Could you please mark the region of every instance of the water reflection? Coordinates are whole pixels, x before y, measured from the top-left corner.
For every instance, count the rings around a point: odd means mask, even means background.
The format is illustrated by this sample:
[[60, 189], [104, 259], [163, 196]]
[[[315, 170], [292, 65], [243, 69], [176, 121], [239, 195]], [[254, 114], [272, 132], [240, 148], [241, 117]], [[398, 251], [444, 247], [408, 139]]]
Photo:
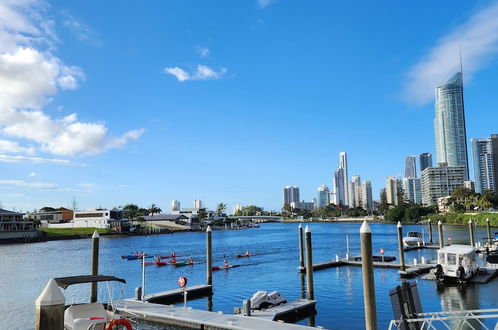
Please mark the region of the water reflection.
[[[473, 286], [477, 285], [472, 283], [461, 285], [447, 283], [443, 284], [437, 283], [437, 292], [440, 298], [441, 310], [448, 312], [452, 311], [473, 310], [480, 309], [479, 296], [479, 291]], [[468, 328], [481, 329], [481, 326], [477, 320], [469, 320]], [[458, 320], [453, 321], [448, 321], [452, 328], [456, 328]]]

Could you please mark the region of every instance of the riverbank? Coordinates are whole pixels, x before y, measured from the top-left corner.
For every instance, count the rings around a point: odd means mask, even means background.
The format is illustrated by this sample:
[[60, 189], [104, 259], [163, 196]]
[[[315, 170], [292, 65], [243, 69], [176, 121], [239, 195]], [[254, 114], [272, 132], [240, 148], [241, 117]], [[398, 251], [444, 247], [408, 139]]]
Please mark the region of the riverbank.
[[486, 226], [486, 219], [489, 219], [490, 225], [494, 227], [498, 227], [498, 213], [493, 213], [481, 212], [479, 213], [454, 213], [434, 214], [429, 216], [428, 218], [435, 223], [439, 221], [446, 224], [468, 224], [469, 220], [473, 221], [475, 225], [480, 226]]

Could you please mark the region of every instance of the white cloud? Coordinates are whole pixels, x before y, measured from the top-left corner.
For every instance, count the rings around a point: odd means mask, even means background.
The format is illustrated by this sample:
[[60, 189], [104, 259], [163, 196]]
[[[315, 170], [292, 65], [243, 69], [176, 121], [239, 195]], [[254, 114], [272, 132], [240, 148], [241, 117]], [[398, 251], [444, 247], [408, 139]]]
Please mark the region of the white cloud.
[[0, 162], [11, 163], [31, 162], [39, 164], [42, 163], [56, 164], [68, 166], [88, 166], [83, 163], [73, 162], [68, 160], [60, 159], [45, 158], [37, 157], [32, 157], [16, 155], [16, 156], [0, 154]]
[[403, 93], [404, 97], [409, 101], [416, 104], [426, 104], [433, 99], [434, 89], [459, 68], [459, 53], [461, 48], [465, 79], [468, 81], [474, 74], [486, 66], [498, 53], [498, 1], [476, 12], [464, 23], [457, 27], [450, 33], [439, 40], [433, 49], [408, 72], [409, 81]]
[[36, 172], [32, 172], [27, 176], [31, 177], [35, 177], [36, 176]]
[[257, 0], [258, 4], [260, 8], [264, 8], [269, 5], [273, 3], [275, 1], [273, 0]]
[[29, 182], [21, 180], [0, 180], [0, 186], [14, 186], [28, 188], [34, 189], [49, 190], [59, 190], [60, 186], [56, 184], [51, 183], [37, 182]]
[[[76, 66], [67, 66], [55, 54], [54, 44], [58, 41], [55, 33], [54, 22], [44, 18], [44, 10], [49, 7], [43, 0], [0, 0], [0, 87], [0, 134], [10, 138], [0, 143], [0, 152], [32, 153], [39, 151], [60, 155], [91, 155], [122, 146], [128, 142], [139, 138], [144, 130], [133, 130], [116, 137], [109, 136], [107, 127], [102, 122], [79, 122], [76, 113], [62, 118], [52, 118], [43, 111], [43, 106], [51, 101], [51, 97], [61, 90], [76, 89], [85, 77], [82, 69]], [[65, 25], [75, 29], [79, 27], [81, 32], [89, 31], [82, 23], [70, 16], [66, 16]], [[28, 148], [19, 146], [19, 142], [11, 139], [23, 139], [35, 143]], [[0, 161], [13, 161], [4, 159]]]
[[95, 33], [90, 27], [77, 18], [70, 14], [66, 11], [62, 11], [63, 21], [63, 26], [67, 28], [78, 40], [86, 42], [95, 46], [100, 46], [101, 42], [96, 38]]
[[196, 71], [189, 73], [182, 69], [178, 67], [170, 68], [165, 68], [164, 71], [165, 73], [173, 75], [181, 82], [189, 80], [202, 80], [219, 79], [225, 74], [227, 70], [223, 67], [220, 71], [216, 71], [204, 65], [198, 65]]
[[206, 47], [197, 47], [196, 50], [198, 54], [202, 57], [206, 57], [208, 56], [210, 52], [208, 48]]
[[178, 67], [173, 67], [175, 68], [166, 68], [165, 67], [164, 72], [175, 76], [178, 80], [178, 81], [182, 81], [189, 80], [190, 78], [189, 74], [185, 71], [182, 69]]
[[24, 147], [20, 146], [17, 142], [13, 141], [6, 140], [0, 139], [0, 152], [16, 153], [33, 154], [34, 152], [34, 148], [32, 147]]

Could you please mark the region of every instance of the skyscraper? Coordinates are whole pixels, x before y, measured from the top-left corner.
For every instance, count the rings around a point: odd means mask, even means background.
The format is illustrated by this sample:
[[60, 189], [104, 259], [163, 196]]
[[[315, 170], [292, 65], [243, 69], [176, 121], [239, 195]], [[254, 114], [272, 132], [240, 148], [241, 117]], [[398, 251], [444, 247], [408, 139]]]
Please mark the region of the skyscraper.
[[299, 203], [300, 199], [300, 197], [299, 188], [296, 186], [288, 186], [284, 187], [284, 205], [289, 205], [292, 203]]
[[329, 189], [326, 185], [322, 185], [318, 187], [317, 192], [317, 207], [324, 207], [330, 204], [330, 194]]
[[354, 175], [353, 177], [352, 175], [352, 180], [350, 183], [350, 195], [349, 199], [350, 203], [349, 206], [352, 207], [356, 207], [361, 206], [361, 179], [359, 175]]
[[415, 156], [407, 156], [405, 162], [405, 172], [404, 177], [407, 178], [415, 178], [417, 177], [416, 164], [416, 160]]
[[456, 166], [464, 166], [464, 177], [467, 181], [469, 169], [468, 164], [465, 117], [464, 109], [463, 88], [463, 77], [461, 72], [458, 72], [444, 84], [435, 89], [435, 118], [434, 120], [437, 163], [447, 163], [449, 167]]
[[386, 200], [388, 204], [393, 205], [398, 205], [398, 192], [399, 188], [398, 185], [398, 181], [395, 177], [391, 176], [386, 179]]
[[179, 211], [180, 209], [180, 201], [176, 200], [171, 200], [170, 203], [170, 210], [173, 211]]
[[200, 200], [194, 200], [194, 208], [198, 209], [202, 209], [203, 208], [202, 201]]
[[471, 138], [473, 159], [475, 183], [475, 192], [481, 193], [485, 190], [497, 191], [497, 183], [498, 169], [496, 165], [498, 158], [498, 134], [492, 134], [490, 138]]
[[403, 179], [403, 189], [406, 200], [414, 204], [421, 204], [422, 202], [422, 195], [421, 180], [420, 178], [406, 177], [404, 178]]
[[348, 192], [346, 190], [345, 192], [344, 177], [344, 169], [340, 167], [339, 167], [335, 170], [334, 177], [334, 182], [335, 200], [335, 204], [338, 205], [345, 205], [346, 196]]
[[438, 198], [451, 195], [454, 189], [458, 188], [463, 186], [465, 169], [465, 166], [449, 166], [445, 163], [440, 163], [437, 167], [433, 167], [425, 169], [422, 174], [422, 201], [425, 206], [438, 205]]
[[348, 167], [347, 156], [346, 152], [340, 152], [339, 157], [340, 155], [339, 167], [343, 169], [344, 169], [343, 174], [343, 182], [344, 186], [343, 191], [345, 192], [344, 199], [345, 197], [344, 204], [348, 205], [352, 202], [349, 200], [348, 191], [349, 191], [348, 186], [348, 182], [349, 178], [348, 173]]
[[368, 181], [364, 181], [361, 185], [360, 204], [360, 205], [363, 209], [368, 210], [373, 210], [373, 204], [372, 191], [371, 182], [367, 180]]
[[421, 153], [423, 154], [419, 154], [419, 162], [420, 172], [422, 172], [425, 168], [430, 167], [432, 167], [432, 157], [431, 153]]

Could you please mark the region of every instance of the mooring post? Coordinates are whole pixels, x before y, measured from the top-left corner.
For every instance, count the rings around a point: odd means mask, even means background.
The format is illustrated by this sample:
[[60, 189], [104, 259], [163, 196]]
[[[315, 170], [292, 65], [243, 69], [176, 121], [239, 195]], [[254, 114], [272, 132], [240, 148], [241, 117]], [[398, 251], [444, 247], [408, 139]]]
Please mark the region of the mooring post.
[[145, 264], [145, 254], [146, 253], [142, 252], [142, 278], [141, 295], [141, 300], [143, 301], [145, 300], [146, 286], [145, 287], [146, 283]]
[[401, 271], [405, 271], [405, 260], [404, 255], [403, 236], [403, 232], [401, 222], [398, 222], [397, 226], [398, 244], [399, 253], [400, 261], [400, 269]]
[[432, 223], [430, 219], [428, 220], [429, 230], [429, 241], [432, 245], [433, 241], [432, 228]]
[[212, 285], [212, 230], [210, 226], [208, 226], [206, 230], [206, 263], [207, 279], [207, 283], [208, 285]]
[[474, 247], [475, 247], [474, 232], [473, 221], [471, 220], [470, 219], [468, 223], [469, 225], [469, 229], [470, 241], [470, 245]]
[[439, 242], [440, 248], [442, 248], [444, 247], [443, 234], [443, 229], [442, 222], [440, 221], [438, 221], [438, 230]]
[[308, 294], [307, 299], [310, 300], [314, 300], [314, 294], [313, 273], [312, 250], [312, 243], [311, 232], [309, 226], [306, 226], [305, 230], [306, 252], [306, 266], [307, 288], [307, 292]]
[[[91, 275], [98, 275], [99, 255], [99, 234], [97, 230], [96, 229], [92, 236], [92, 247], [91, 270]], [[97, 288], [97, 283], [95, 282], [91, 284], [91, 289], [90, 302], [93, 303], [97, 302], [97, 297], [98, 293]]]
[[64, 330], [64, 324], [65, 298], [54, 279], [50, 279], [45, 288], [35, 302], [35, 330]]
[[370, 227], [365, 219], [360, 229], [361, 251], [363, 286], [364, 298], [365, 318], [365, 329], [370, 330], [377, 330], [377, 320], [376, 307], [375, 292], [372, 245], [372, 235]]
[[298, 227], [299, 243], [299, 256], [300, 266], [300, 270], [304, 269], [304, 253], [303, 234], [303, 229], [301, 224], [300, 223]]
[[488, 242], [490, 246], [492, 243], [491, 231], [490, 222], [489, 218], [486, 219], [487, 232]]

